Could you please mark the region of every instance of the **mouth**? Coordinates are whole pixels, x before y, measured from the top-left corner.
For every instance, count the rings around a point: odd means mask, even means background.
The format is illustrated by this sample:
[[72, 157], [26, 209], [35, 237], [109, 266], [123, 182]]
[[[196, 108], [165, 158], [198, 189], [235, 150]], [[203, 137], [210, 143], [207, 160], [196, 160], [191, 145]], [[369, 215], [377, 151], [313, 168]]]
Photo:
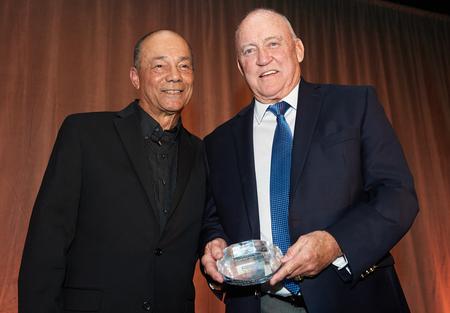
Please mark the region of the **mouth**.
[[267, 71], [266, 71], [260, 74], [259, 77], [262, 78], [270, 76], [278, 73], [278, 71], [276, 70], [269, 70]]
[[175, 95], [180, 94], [185, 90], [181, 89], [162, 89], [161, 91], [164, 93], [171, 95]]

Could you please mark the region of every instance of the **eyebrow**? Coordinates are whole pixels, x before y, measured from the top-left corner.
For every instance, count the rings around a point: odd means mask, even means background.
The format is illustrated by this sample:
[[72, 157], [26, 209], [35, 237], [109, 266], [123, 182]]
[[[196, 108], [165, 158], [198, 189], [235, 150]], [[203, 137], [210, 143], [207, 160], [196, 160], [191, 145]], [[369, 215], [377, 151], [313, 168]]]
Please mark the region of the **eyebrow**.
[[[179, 56], [177, 60], [180, 61], [178, 62], [187, 60], [191, 61], [192, 59], [191, 57], [187, 56], [181, 56], [180, 58]], [[160, 56], [152, 58], [152, 60], [165, 60], [169, 57], [167, 56]]]
[[189, 56], [181, 56], [183, 57], [179, 57], [178, 60], [181, 61], [186, 61], [184, 60], [192, 61], [192, 58]]
[[[271, 36], [266, 38], [262, 41], [265, 43], [271, 40], [275, 39], [281, 41], [283, 40], [282, 36]], [[247, 47], [252, 46], [259, 46], [256, 43], [252, 42], [248, 43], [246, 43], [242, 45], [239, 49], [241, 50]]]
[[282, 41], [282, 36], [272, 36], [265, 38], [264, 41], [265, 42], [275, 39], [281, 41]]

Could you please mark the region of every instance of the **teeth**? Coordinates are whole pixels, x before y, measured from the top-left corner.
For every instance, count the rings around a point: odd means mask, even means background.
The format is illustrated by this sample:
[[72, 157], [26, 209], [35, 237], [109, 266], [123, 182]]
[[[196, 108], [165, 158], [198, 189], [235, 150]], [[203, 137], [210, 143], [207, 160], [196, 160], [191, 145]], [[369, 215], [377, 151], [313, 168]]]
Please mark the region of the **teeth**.
[[278, 71], [272, 70], [265, 72], [260, 75], [260, 77], [263, 77], [269, 75], [274, 74]]
[[181, 93], [181, 90], [166, 90], [163, 92], [170, 94], [174, 94]]

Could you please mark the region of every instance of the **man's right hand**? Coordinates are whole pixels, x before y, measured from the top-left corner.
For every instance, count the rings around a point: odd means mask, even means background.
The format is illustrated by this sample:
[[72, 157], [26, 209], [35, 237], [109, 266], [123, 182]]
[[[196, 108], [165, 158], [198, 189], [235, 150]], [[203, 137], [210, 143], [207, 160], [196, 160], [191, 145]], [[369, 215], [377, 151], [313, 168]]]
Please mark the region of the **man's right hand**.
[[223, 257], [223, 249], [227, 247], [227, 244], [223, 238], [217, 238], [212, 240], [206, 244], [203, 257], [201, 258], [201, 262], [204, 268], [204, 272], [208, 275], [215, 281], [219, 283], [223, 283], [223, 276], [219, 273], [217, 268], [216, 261]]

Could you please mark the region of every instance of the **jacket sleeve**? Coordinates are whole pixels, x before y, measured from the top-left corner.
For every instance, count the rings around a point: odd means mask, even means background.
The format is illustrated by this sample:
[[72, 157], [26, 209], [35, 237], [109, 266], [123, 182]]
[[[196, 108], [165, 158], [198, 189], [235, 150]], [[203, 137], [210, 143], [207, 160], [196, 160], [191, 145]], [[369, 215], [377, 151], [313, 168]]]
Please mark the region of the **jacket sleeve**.
[[19, 313], [51, 313], [62, 312], [62, 288], [65, 276], [66, 266], [66, 255], [74, 236], [81, 189], [81, 149], [75, 126], [75, 118], [68, 117], [63, 123], [58, 134], [30, 219], [29, 227], [22, 258], [18, 282], [19, 308]]
[[202, 256], [203, 254], [204, 248], [208, 242], [216, 238], [222, 238], [229, 244], [229, 240], [225, 233], [223, 228], [220, 222], [220, 219], [217, 213], [216, 206], [214, 201], [214, 197], [211, 186], [209, 180], [209, 165], [207, 159], [207, 154], [205, 150], [204, 156], [207, 173], [207, 197], [206, 204], [203, 217], [202, 228], [200, 239], [200, 244], [199, 246], [201, 250], [199, 254]]
[[361, 135], [361, 163], [364, 186], [365, 199], [353, 204], [344, 216], [327, 229], [337, 241], [348, 260], [354, 284], [359, 278], [361, 274], [385, 257], [397, 242], [401, 239], [411, 226], [418, 211], [418, 204], [414, 188], [413, 179], [409, 170], [400, 145], [392, 128], [380, 104], [372, 87], [366, 89], [365, 110], [360, 129]]

